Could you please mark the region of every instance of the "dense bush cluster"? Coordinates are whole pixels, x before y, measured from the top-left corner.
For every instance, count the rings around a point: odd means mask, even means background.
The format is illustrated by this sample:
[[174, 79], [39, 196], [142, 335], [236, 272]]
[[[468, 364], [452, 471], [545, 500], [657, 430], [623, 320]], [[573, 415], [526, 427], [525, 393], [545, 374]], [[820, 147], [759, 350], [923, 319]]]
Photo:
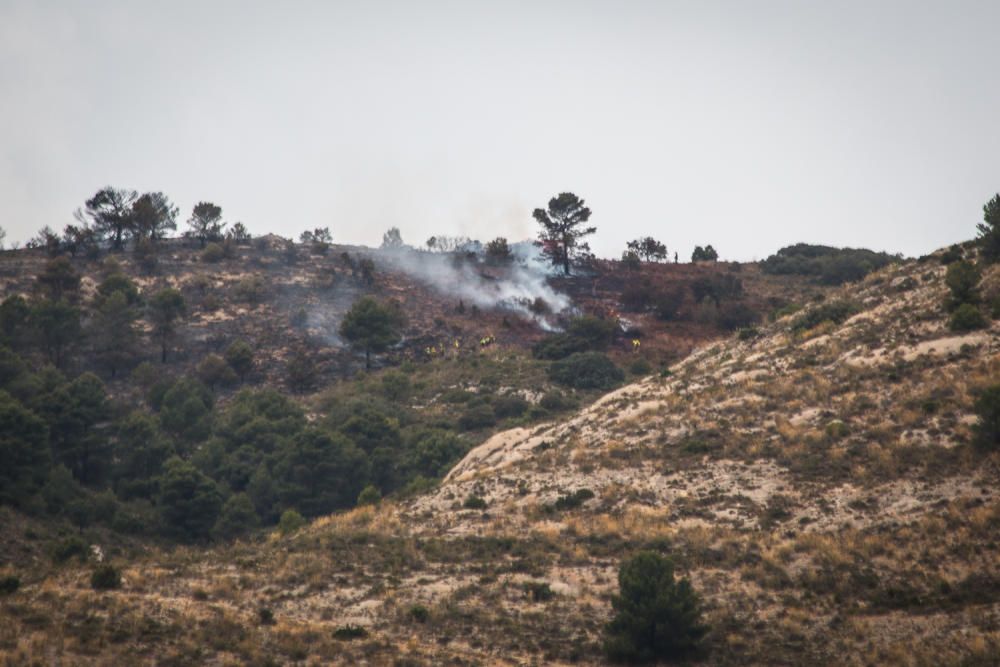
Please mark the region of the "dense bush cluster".
[[[184, 541], [237, 536], [263, 523], [272, 523], [290, 509], [310, 517], [353, 506], [366, 486], [385, 493], [396, 490], [417, 478], [439, 478], [468, 448], [451, 429], [426, 426], [386, 401], [368, 395], [352, 403], [332, 406], [325, 420], [309, 424], [297, 403], [273, 390], [242, 390], [220, 410], [211, 389], [195, 378], [164, 379], [149, 386], [145, 408], [134, 410], [112, 403], [100, 379], [87, 372], [70, 381], [52, 366], [33, 373], [22, 359], [7, 348], [0, 348], [0, 501], [29, 511], [61, 515], [81, 526], [101, 522], [123, 531], [155, 532]], [[499, 417], [524, 413], [523, 399], [511, 396], [485, 408], [491, 426]]]
[[533, 353], [536, 358], [551, 360], [563, 359], [573, 354], [588, 351], [603, 351], [611, 344], [618, 332], [618, 325], [614, 320], [597, 318], [592, 316], [584, 316], [571, 321], [564, 332], [547, 336], [534, 346]]
[[761, 262], [761, 268], [765, 273], [781, 275], [794, 274], [814, 277], [821, 284], [836, 285], [859, 280], [871, 272], [898, 260], [898, 257], [882, 252], [877, 252], [866, 249], [840, 248], [801, 243], [785, 247]]
[[566, 358], [555, 362], [550, 366], [549, 375], [554, 382], [578, 389], [609, 389], [614, 387], [624, 380], [624, 373], [604, 354], [597, 352], [582, 352], [573, 354]]

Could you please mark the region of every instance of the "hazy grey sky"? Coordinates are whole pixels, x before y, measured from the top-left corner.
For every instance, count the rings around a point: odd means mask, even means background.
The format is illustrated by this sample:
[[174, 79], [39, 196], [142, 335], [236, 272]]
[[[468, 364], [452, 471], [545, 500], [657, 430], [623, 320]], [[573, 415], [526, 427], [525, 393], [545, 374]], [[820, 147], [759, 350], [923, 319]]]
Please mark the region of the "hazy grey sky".
[[0, 0], [0, 225], [21, 242], [45, 224], [61, 229], [84, 200], [105, 184], [166, 192], [181, 208], [184, 221], [197, 200], [215, 201], [230, 221], [241, 220], [253, 231], [295, 236], [306, 227], [329, 226], [338, 241], [376, 244], [387, 226], [399, 226], [406, 241], [420, 245], [430, 234], [525, 237], [535, 234], [530, 211], [566, 189], [586, 198], [599, 231], [591, 244], [602, 256], [619, 255], [627, 239], [651, 233], [687, 257], [694, 244], [712, 243], [725, 258], [760, 258], [796, 240], [919, 253], [972, 236], [984, 202], [1000, 188], [999, 2], [579, 2], [145, 2]]

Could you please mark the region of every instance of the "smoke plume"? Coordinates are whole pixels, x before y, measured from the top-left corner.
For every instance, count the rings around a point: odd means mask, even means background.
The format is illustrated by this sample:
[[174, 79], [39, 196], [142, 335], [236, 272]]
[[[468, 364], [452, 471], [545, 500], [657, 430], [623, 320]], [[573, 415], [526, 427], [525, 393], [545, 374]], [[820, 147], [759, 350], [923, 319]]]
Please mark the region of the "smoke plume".
[[482, 264], [476, 259], [463, 260], [454, 254], [417, 251], [408, 248], [390, 252], [384, 251], [372, 256], [376, 261], [395, 270], [401, 271], [441, 292], [483, 309], [506, 309], [533, 320], [548, 331], [555, 328], [535, 306], [539, 298], [550, 313], [557, 314], [571, 307], [570, 299], [549, 286], [544, 263], [539, 261], [539, 250], [529, 243], [512, 244], [513, 261], [509, 264], [495, 269]]

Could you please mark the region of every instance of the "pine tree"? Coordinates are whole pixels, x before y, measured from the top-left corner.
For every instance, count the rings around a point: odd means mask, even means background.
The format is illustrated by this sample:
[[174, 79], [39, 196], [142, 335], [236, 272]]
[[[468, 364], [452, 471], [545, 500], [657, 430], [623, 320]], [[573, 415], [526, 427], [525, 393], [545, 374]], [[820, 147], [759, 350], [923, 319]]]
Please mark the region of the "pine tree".
[[364, 352], [366, 369], [371, 369], [371, 355], [383, 352], [399, 341], [404, 320], [403, 315], [399, 308], [393, 303], [383, 304], [371, 297], [364, 297], [354, 303], [342, 322], [340, 332], [353, 347]]
[[979, 223], [977, 227], [979, 234], [977, 240], [980, 246], [982, 257], [989, 263], [1000, 261], [1000, 193], [998, 193], [983, 206], [983, 223]]
[[554, 265], [562, 265], [565, 275], [570, 275], [571, 260], [578, 255], [589, 254], [589, 245], [581, 242], [581, 238], [593, 234], [597, 227], [582, 227], [591, 217], [591, 210], [585, 206], [585, 202], [572, 193], [562, 193], [549, 200], [547, 209], [536, 208], [532, 215], [542, 227], [539, 236], [543, 252]]
[[615, 614], [606, 629], [605, 650], [611, 660], [635, 663], [682, 657], [694, 651], [707, 630], [701, 620], [700, 600], [687, 579], [675, 580], [673, 566], [670, 560], [653, 552], [643, 551], [623, 562], [619, 570], [619, 594], [611, 600]]
[[120, 250], [124, 248], [125, 240], [134, 232], [134, 220], [132, 214], [132, 207], [138, 195], [137, 191], [107, 187], [97, 192], [91, 199], [86, 201], [84, 210], [77, 210], [76, 215], [77, 219], [84, 223], [88, 217], [92, 222], [94, 229], [100, 237], [110, 239], [113, 249]]
[[206, 538], [214, 526], [222, 504], [221, 497], [214, 481], [207, 477], [191, 464], [174, 456], [165, 463], [163, 473], [159, 481], [158, 504], [166, 529], [181, 539], [196, 540]]
[[161, 362], [166, 363], [169, 343], [175, 334], [177, 321], [183, 317], [186, 312], [186, 306], [183, 296], [178, 290], [171, 288], [166, 288], [154, 295], [149, 304], [149, 318], [151, 322], [154, 336], [161, 343]]

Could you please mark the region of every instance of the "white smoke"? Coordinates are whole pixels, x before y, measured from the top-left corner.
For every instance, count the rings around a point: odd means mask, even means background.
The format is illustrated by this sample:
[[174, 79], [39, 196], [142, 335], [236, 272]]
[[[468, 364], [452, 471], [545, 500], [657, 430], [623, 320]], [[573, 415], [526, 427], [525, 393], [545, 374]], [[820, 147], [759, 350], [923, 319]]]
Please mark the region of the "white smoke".
[[545, 330], [556, 329], [545, 316], [534, 311], [531, 306], [540, 298], [553, 315], [571, 308], [571, 301], [567, 296], [556, 291], [548, 284], [544, 263], [537, 261], [540, 252], [533, 245], [526, 243], [512, 245], [513, 262], [505, 267], [493, 268], [479, 262], [478, 258], [461, 261], [453, 254], [425, 252], [407, 248], [394, 251], [382, 251], [373, 256], [376, 261], [403, 272], [443, 293], [463, 302], [484, 309], [500, 309], [512, 311], [537, 322]]

